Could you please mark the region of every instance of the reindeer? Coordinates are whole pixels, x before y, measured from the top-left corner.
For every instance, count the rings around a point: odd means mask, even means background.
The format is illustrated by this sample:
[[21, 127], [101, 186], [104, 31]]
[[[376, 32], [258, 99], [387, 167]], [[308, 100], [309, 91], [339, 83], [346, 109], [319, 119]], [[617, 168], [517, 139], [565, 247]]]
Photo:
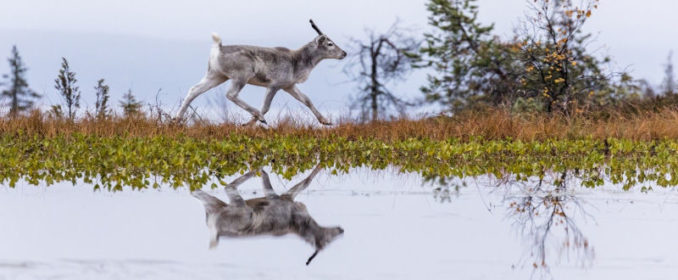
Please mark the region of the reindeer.
[[[308, 97], [300, 91], [296, 85], [307, 80], [310, 73], [317, 64], [324, 59], [343, 59], [348, 54], [340, 48], [310, 20], [311, 26], [319, 34], [315, 39], [297, 50], [292, 50], [282, 47], [270, 48], [241, 45], [223, 45], [220, 37], [214, 32], [212, 36], [214, 42], [210, 52], [207, 73], [198, 84], [191, 87], [174, 119], [179, 121], [192, 101], [201, 94], [230, 79], [231, 86], [227, 93], [227, 98], [251, 114], [252, 118], [246, 125], [254, 124], [257, 120], [266, 124], [264, 116], [269, 109], [272, 101], [277, 92], [282, 89], [307, 106], [313, 113], [320, 123], [327, 125], [332, 125], [330, 121], [319, 112]], [[260, 111], [247, 104], [237, 96], [246, 83], [267, 88], [263, 106]]]
[[308, 259], [305, 265], [309, 265], [318, 252], [324, 248], [344, 232], [341, 227], [322, 227], [311, 217], [303, 203], [293, 201], [297, 194], [306, 189], [321, 168], [317, 166], [308, 177], [282, 195], [277, 195], [273, 190], [267, 173], [261, 169], [263, 183], [264, 197], [245, 200], [238, 194], [237, 187], [256, 174], [256, 171], [251, 171], [238, 178], [226, 186], [226, 192], [230, 200], [229, 204], [200, 190], [194, 191], [192, 195], [202, 201], [206, 210], [206, 221], [209, 231], [210, 239], [209, 248], [216, 248], [220, 237], [240, 237], [260, 235], [269, 235], [280, 236], [289, 233], [296, 234], [315, 248], [315, 252]]

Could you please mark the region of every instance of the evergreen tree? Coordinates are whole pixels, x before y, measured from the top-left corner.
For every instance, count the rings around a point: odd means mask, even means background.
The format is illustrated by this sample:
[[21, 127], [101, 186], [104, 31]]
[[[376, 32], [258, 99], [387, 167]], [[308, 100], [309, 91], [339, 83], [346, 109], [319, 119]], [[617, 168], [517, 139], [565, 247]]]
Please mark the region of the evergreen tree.
[[125, 117], [131, 117], [135, 116], [139, 114], [141, 109], [142, 103], [136, 100], [135, 96], [132, 93], [131, 89], [129, 89], [127, 93], [123, 96], [123, 99], [119, 102], [120, 106], [123, 110]]
[[16, 46], [13, 46], [12, 51], [12, 56], [8, 59], [10, 66], [10, 75], [2, 75], [5, 80], [4, 84], [9, 87], [2, 91], [0, 95], [3, 99], [7, 98], [9, 100], [8, 104], [10, 109], [9, 114], [12, 117], [16, 117], [20, 112], [28, 110], [34, 105], [33, 99], [41, 98], [41, 96], [29, 88], [25, 75], [28, 70], [24, 64]]
[[493, 25], [482, 25], [477, 21], [478, 7], [475, 0], [431, 0], [427, 5], [430, 14], [428, 23], [434, 28], [434, 32], [424, 34], [426, 44], [420, 50], [420, 58], [419, 67], [430, 67], [435, 72], [428, 76], [429, 85], [421, 87], [427, 101], [438, 103], [453, 110], [461, 109], [473, 102], [475, 98], [483, 97], [495, 104], [502, 102], [503, 94], [512, 93], [506, 88], [511, 86], [509, 74], [505, 65], [515, 59], [504, 56], [509, 53], [501, 51], [502, 44], [497, 38], [492, 36]]
[[661, 91], [666, 95], [668, 95], [675, 94], [678, 87], [677, 87], [675, 78], [674, 73], [672, 57], [674, 52], [670, 52], [668, 57], [667, 59], [667, 63], [665, 66], [665, 77], [661, 87]]
[[629, 92], [632, 79], [627, 75], [621, 75], [618, 84], [613, 84], [600, 66], [609, 62], [609, 58], [599, 59], [586, 50], [591, 35], [583, 33], [582, 28], [597, 7], [600, 0], [584, 0], [580, 1], [566, 0], [537, 0], [529, 1], [532, 13], [524, 23], [523, 29], [519, 29], [513, 38], [502, 40], [497, 36], [492, 35], [493, 25], [483, 25], [477, 22], [478, 9], [477, 0], [430, 0], [427, 6], [430, 13], [429, 24], [434, 28], [433, 32], [425, 34], [425, 46], [420, 49], [417, 67], [429, 67], [433, 71], [428, 77], [429, 84], [422, 88], [428, 102], [440, 104], [452, 111], [456, 111], [479, 105], [499, 106], [508, 105], [520, 110], [555, 112], [569, 115], [583, 108], [590, 108], [619, 100]]
[[96, 93], [95, 114], [97, 119], [103, 119], [107, 118], [109, 110], [108, 105], [108, 101], [110, 97], [109, 94], [109, 86], [104, 84], [104, 79], [99, 79], [95, 88]]
[[75, 73], [71, 71], [68, 61], [64, 58], [62, 58], [62, 65], [58, 75], [57, 79], [55, 79], [55, 87], [63, 98], [65, 102], [69, 120], [75, 120], [76, 109], [80, 107], [79, 101], [80, 99], [80, 94], [79, 87], [76, 86], [77, 80], [75, 76]]

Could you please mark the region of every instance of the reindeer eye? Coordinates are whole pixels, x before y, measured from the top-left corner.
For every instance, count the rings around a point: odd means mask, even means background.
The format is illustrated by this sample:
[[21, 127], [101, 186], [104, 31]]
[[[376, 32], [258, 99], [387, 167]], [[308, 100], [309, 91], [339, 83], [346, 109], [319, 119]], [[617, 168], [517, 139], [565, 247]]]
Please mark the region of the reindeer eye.
[[330, 42], [326, 45], [329, 46], [330, 46], [330, 47], [334, 45], [332, 42]]

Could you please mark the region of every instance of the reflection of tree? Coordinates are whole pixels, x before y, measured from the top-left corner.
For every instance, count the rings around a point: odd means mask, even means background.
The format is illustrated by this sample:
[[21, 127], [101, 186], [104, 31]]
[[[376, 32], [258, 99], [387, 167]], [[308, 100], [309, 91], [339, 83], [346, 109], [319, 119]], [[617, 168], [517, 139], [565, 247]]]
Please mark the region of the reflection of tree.
[[429, 176], [424, 178], [424, 183], [430, 183], [434, 185], [440, 185], [433, 189], [433, 196], [435, 201], [441, 203], [451, 203], [452, 197], [459, 198], [461, 188], [467, 186], [466, 182], [462, 181], [458, 183], [449, 178]]
[[594, 250], [575, 222], [577, 216], [587, 215], [579, 198], [569, 191], [567, 186], [568, 172], [562, 172], [560, 176], [551, 184], [546, 183], [541, 179], [533, 185], [522, 184], [512, 184], [519, 188], [519, 194], [505, 197], [509, 207], [508, 218], [513, 219], [515, 227], [519, 228], [520, 233], [532, 242], [530, 256], [533, 260], [532, 264], [535, 269], [542, 269], [548, 273], [547, 252], [551, 244], [559, 247], [559, 256], [574, 254], [574, 258], [580, 261], [581, 265], [589, 265], [594, 257]]
[[[433, 192], [434, 200], [441, 203], [451, 203], [452, 194], [456, 197], [460, 196], [459, 195], [459, 186], [457, 185], [451, 187], [447, 185], [443, 185], [434, 189]], [[452, 188], [454, 190], [449, 190]]]
[[[493, 190], [505, 190], [504, 201], [508, 208], [508, 218], [513, 221], [513, 225], [528, 242], [530, 252], [529, 257], [535, 273], [546, 277], [550, 276], [549, 263], [549, 257], [556, 255], [560, 258], [565, 257], [572, 260], [583, 266], [588, 266], [592, 263], [595, 253], [587, 238], [577, 225], [577, 219], [590, 216], [585, 210], [581, 199], [575, 195], [571, 188], [575, 185], [572, 180], [585, 181], [586, 177], [576, 170], [558, 172], [549, 172], [541, 179], [526, 180], [520, 177], [509, 174], [480, 184], [481, 185], [501, 187]], [[451, 202], [451, 197], [460, 197], [460, 189], [467, 186], [466, 180], [459, 178], [430, 175], [424, 177], [424, 181], [439, 186], [434, 188], [433, 193], [434, 199], [440, 203]]]

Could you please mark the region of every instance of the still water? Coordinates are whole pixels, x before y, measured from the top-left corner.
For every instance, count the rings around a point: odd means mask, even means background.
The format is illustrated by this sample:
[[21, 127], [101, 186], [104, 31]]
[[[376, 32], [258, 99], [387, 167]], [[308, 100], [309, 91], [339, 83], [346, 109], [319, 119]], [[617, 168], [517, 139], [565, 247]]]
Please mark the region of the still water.
[[[271, 192], [265, 192], [267, 187], [261, 171], [239, 181], [236, 192], [228, 194], [222, 189], [204, 191], [232, 206], [234, 199], [264, 198], [240, 205], [251, 206], [250, 216], [292, 192], [299, 192], [287, 201], [304, 209], [307, 215], [320, 226], [341, 228], [344, 232], [333, 237], [307, 267], [306, 261], [316, 249], [295, 233], [274, 232], [279, 236], [256, 234], [222, 236], [214, 249], [209, 249], [211, 233], [207, 225], [204, 205], [185, 188], [176, 190], [166, 187], [156, 190], [109, 192], [94, 191], [91, 185], [58, 184], [48, 187], [19, 184], [17, 188], [0, 187], [0, 279], [369, 279], [675, 279], [678, 269], [678, 193], [671, 189], [656, 188], [646, 193], [636, 188], [625, 192], [618, 186], [608, 185], [594, 189], [581, 188], [574, 180], [555, 186], [533, 180], [526, 182], [500, 181], [487, 177], [448, 181], [444, 184], [425, 182], [419, 175], [354, 168], [349, 174], [333, 175], [323, 169], [312, 175], [311, 170], [288, 181], [269, 171]], [[252, 224], [238, 227], [252, 229]]]

